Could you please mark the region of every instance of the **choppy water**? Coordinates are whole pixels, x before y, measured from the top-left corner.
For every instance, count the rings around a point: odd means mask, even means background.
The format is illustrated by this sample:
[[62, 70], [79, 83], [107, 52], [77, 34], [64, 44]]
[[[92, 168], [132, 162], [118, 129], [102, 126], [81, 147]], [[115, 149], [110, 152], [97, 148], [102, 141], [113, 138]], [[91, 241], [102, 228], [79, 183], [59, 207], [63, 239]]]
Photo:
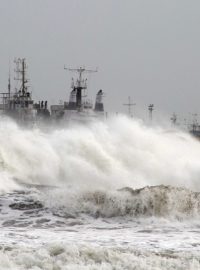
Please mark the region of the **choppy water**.
[[123, 117], [119, 117], [104, 123], [94, 123], [86, 127], [73, 127], [56, 130], [41, 131], [37, 129], [29, 130], [22, 130], [10, 121], [2, 119], [0, 127], [0, 269], [53, 269], [116, 269], [200, 269], [200, 143], [188, 135], [181, 132], [165, 128], [147, 127], [140, 123]]

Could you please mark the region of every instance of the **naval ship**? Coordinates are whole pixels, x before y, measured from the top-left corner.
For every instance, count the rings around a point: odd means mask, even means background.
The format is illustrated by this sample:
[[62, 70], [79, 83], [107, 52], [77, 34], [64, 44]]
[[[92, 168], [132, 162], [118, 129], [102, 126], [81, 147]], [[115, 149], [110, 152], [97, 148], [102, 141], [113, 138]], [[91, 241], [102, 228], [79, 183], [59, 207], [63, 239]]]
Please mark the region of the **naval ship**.
[[51, 117], [56, 121], [59, 119], [61, 119], [68, 123], [83, 123], [104, 117], [103, 92], [102, 90], [99, 90], [96, 95], [96, 99], [94, 108], [90, 99], [88, 99], [87, 92], [87, 78], [83, 77], [85, 73], [90, 73], [97, 72], [97, 70], [90, 70], [80, 67], [81, 68], [74, 69], [68, 68], [64, 68], [64, 69], [78, 74], [76, 81], [72, 77], [71, 89], [68, 102], [64, 102], [64, 104], [58, 105], [51, 105]]
[[16, 66], [15, 70], [16, 76], [14, 79], [18, 82], [18, 88], [17, 86], [13, 92], [11, 89], [11, 83], [10, 74], [9, 72], [8, 89], [6, 92], [0, 93], [0, 114], [7, 116], [15, 120], [19, 124], [25, 126], [39, 125], [43, 123], [53, 124], [58, 123], [74, 123], [72, 122], [84, 123], [95, 119], [104, 117], [103, 91], [99, 90], [96, 96], [95, 107], [87, 97], [87, 79], [83, 77], [85, 73], [97, 72], [97, 70], [88, 70], [82, 67], [75, 69], [65, 68], [66, 70], [77, 73], [78, 77], [75, 82], [73, 78], [72, 80], [71, 89], [68, 103], [66, 100], [63, 104], [51, 105], [49, 111], [47, 99], [46, 101], [33, 102], [32, 94], [29, 90], [27, 75], [27, 66], [25, 58], [19, 58], [14, 61]]
[[11, 84], [10, 71], [9, 73], [8, 88], [7, 92], [0, 93], [1, 102], [0, 103], [0, 113], [13, 119], [19, 124], [26, 126], [30, 126], [37, 122], [40, 118], [45, 119], [50, 117], [50, 113], [47, 107], [48, 106], [47, 101], [42, 101], [38, 103], [35, 103], [32, 97], [32, 93], [29, 90], [27, 75], [27, 68], [26, 59], [19, 58], [14, 61], [16, 66], [15, 70], [16, 76], [14, 80], [18, 82], [17, 86], [13, 92], [11, 89]]

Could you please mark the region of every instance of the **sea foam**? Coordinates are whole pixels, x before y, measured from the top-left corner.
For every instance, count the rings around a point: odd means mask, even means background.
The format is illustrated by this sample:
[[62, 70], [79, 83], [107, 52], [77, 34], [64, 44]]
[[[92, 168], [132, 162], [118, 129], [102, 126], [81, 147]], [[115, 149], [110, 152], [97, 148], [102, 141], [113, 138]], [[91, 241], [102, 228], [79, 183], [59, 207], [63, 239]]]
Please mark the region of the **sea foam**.
[[124, 116], [120, 116], [106, 120], [105, 122], [96, 122], [83, 126], [75, 126], [59, 128], [49, 128], [47, 132], [37, 128], [28, 130], [20, 128], [14, 123], [9, 120], [1, 119], [0, 130], [0, 190], [16, 188], [16, 185], [20, 183], [41, 185], [64, 186], [73, 187], [80, 190], [111, 189], [118, 189], [127, 186], [135, 189], [150, 185], [171, 185], [189, 188], [196, 191], [200, 190], [200, 143], [188, 134], [178, 130], [168, 129], [161, 127], [149, 127], [137, 120], [129, 119]]

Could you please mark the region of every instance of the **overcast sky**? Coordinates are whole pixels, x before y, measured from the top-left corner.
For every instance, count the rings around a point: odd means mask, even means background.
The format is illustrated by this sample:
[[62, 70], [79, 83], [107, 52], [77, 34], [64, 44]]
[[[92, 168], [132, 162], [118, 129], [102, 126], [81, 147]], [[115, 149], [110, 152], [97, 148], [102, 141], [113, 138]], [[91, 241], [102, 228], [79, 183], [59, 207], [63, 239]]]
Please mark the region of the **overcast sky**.
[[64, 71], [63, 66], [76, 67], [83, 65], [89, 68], [99, 68], [99, 73], [89, 76], [89, 93], [93, 98], [97, 91], [102, 88], [106, 94], [105, 101], [107, 111], [122, 111], [126, 109], [122, 105], [130, 95], [139, 108], [146, 109], [148, 104], [154, 103], [157, 110], [169, 114], [175, 112], [179, 114], [200, 113], [200, 0], [194, 0], [50, 0], [0, 0], [0, 87], [3, 92], [7, 86], [7, 78], [10, 60], [12, 71], [14, 67], [12, 62], [15, 57], [26, 57], [29, 68], [30, 85], [36, 100], [47, 99], [52, 103], [68, 99], [72, 74]]

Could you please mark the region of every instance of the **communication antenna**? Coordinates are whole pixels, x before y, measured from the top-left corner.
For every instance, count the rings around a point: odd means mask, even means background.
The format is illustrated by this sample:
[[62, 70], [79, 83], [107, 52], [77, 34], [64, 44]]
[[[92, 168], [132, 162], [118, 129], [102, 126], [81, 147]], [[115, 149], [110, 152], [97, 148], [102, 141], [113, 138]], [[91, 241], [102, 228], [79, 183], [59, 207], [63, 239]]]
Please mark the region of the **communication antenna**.
[[123, 104], [124, 106], [128, 106], [128, 115], [131, 117], [133, 117], [131, 109], [133, 105], [134, 107], [136, 104], [137, 103], [133, 103], [131, 102], [131, 98], [129, 95], [128, 99], [128, 103]]
[[154, 104], [150, 104], [148, 107], [149, 113], [149, 118], [151, 122], [153, 117]]

